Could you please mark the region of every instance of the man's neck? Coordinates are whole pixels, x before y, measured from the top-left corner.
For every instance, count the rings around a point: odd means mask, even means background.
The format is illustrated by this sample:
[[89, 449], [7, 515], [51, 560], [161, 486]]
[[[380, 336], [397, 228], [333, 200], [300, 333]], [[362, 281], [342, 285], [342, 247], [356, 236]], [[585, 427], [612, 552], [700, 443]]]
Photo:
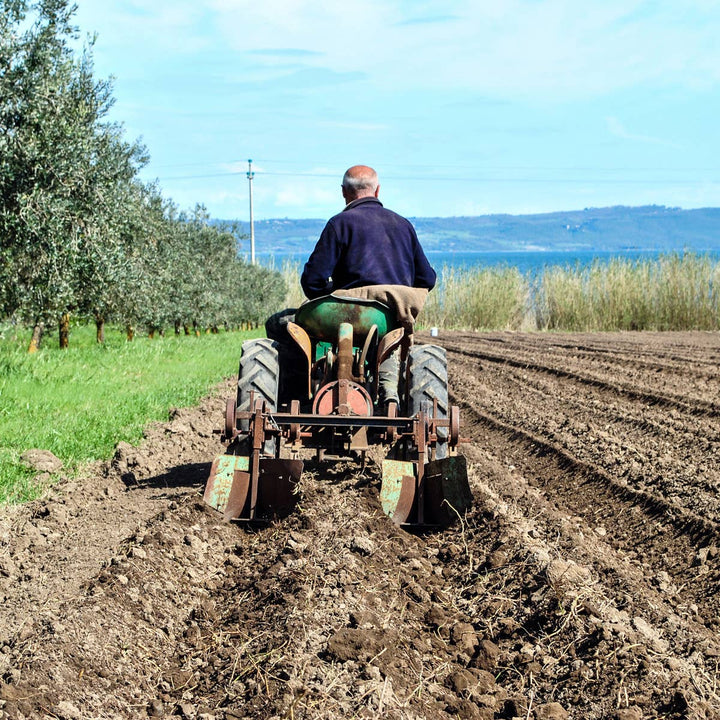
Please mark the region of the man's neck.
[[363, 195], [352, 200], [347, 202], [346, 209], [362, 201], [373, 201], [377, 202], [381, 204], [378, 198], [371, 194], [367, 195]]

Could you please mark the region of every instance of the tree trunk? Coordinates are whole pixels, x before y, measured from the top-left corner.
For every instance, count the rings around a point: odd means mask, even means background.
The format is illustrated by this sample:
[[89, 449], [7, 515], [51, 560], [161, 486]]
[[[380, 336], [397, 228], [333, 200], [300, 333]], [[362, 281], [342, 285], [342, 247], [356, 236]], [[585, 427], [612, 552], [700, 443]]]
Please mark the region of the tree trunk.
[[175, 321], [174, 326], [174, 331], [176, 336], [179, 336], [180, 334], [181, 329], [181, 325], [179, 321]]
[[190, 329], [188, 324], [184, 324], [183, 327], [184, 333], [187, 337], [188, 336], [192, 333], [190, 333]]
[[100, 344], [105, 343], [105, 333], [104, 329], [105, 325], [105, 320], [101, 315], [95, 314], [96, 332], [96, 342]]
[[135, 331], [133, 325], [129, 323], [126, 326], [126, 337], [128, 342], [132, 341], [134, 338]]
[[28, 353], [31, 354], [36, 352], [39, 350], [44, 330], [44, 324], [38, 321], [34, 326], [31, 340], [28, 349]]
[[66, 312], [61, 315], [59, 322], [59, 345], [60, 349], [67, 349], [69, 346], [69, 331], [70, 317], [68, 312]]
[[155, 329], [153, 328], [149, 328], [148, 331], [148, 335], [149, 339], [154, 339], [155, 337]]

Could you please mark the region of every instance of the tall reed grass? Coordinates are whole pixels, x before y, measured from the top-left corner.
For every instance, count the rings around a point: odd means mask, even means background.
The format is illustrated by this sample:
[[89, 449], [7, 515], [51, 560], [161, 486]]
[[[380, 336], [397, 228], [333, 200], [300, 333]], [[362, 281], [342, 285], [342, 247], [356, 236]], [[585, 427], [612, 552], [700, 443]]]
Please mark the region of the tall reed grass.
[[[485, 330], [521, 330], [596, 331], [631, 330], [720, 330], [720, 262], [711, 256], [687, 252], [662, 255], [655, 259], [632, 260], [619, 258], [606, 262], [597, 261], [588, 266], [551, 266], [536, 275], [521, 272], [513, 266], [461, 268], [443, 266], [439, 273], [437, 286], [430, 294], [424, 309], [418, 320], [420, 327], [435, 326], [446, 329]], [[281, 271], [289, 288], [285, 306], [296, 307], [305, 299], [299, 282], [300, 263], [284, 261]]]
[[630, 260], [616, 259], [606, 263], [595, 262], [588, 267], [557, 267], [546, 269], [540, 278], [535, 294], [535, 305], [538, 329], [577, 331], [647, 330], [720, 330], [720, 262], [705, 255], [672, 253], [655, 259]]
[[[439, 274], [437, 288], [429, 294], [426, 304], [419, 318], [420, 325], [428, 327], [461, 328], [470, 330], [489, 329], [519, 329], [526, 313], [530, 288], [527, 280], [516, 268], [510, 267], [476, 269], [459, 269], [444, 265]], [[298, 262], [284, 261], [281, 270], [288, 288], [285, 307], [298, 307], [305, 299], [299, 280], [302, 268]]]
[[529, 301], [530, 282], [516, 267], [506, 266], [483, 268], [456, 268], [444, 266], [439, 273], [437, 287], [429, 296], [418, 322], [425, 326], [435, 326], [448, 329], [483, 330], [499, 329], [516, 330], [522, 327]]
[[304, 293], [300, 284], [300, 277], [302, 270], [301, 264], [297, 261], [284, 259], [282, 263], [280, 271], [286, 283], [288, 290], [285, 302], [285, 307], [292, 308], [296, 308], [306, 300]]

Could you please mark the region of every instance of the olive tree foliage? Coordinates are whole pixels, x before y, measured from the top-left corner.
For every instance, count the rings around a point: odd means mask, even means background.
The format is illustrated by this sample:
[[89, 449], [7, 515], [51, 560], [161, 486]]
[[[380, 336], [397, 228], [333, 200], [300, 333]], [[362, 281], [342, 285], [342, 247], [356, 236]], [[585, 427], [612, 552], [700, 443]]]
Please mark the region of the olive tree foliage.
[[137, 323], [155, 326], [148, 310], [162, 301], [162, 261], [159, 250], [167, 233], [167, 225], [164, 215], [164, 209], [169, 203], [162, 196], [156, 186], [144, 184], [136, 180], [123, 186], [120, 198], [116, 206], [113, 241], [100, 246], [98, 252], [102, 267], [90, 263], [88, 267], [97, 271], [77, 288], [83, 313], [94, 319], [98, 328], [98, 341], [102, 335], [101, 329], [106, 321], [118, 322], [126, 327], [130, 339]]
[[238, 257], [238, 235], [235, 227], [212, 222], [206, 209], [201, 204], [188, 212], [179, 210], [175, 204], [161, 196], [156, 188], [145, 185], [139, 211], [134, 216], [138, 223], [131, 234], [120, 278], [122, 290], [115, 309], [107, 318], [132, 326], [142, 327], [151, 333], [161, 333], [170, 327], [176, 332], [224, 327], [236, 327], [244, 323], [260, 323], [270, 313], [281, 307], [286, 291], [285, 282], [279, 273], [247, 264]]
[[78, 305], [78, 289], [99, 286], [93, 280], [113, 266], [112, 256], [117, 257], [118, 196], [145, 160], [142, 147], [123, 141], [121, 128], [103, 121], [113, 103], [110, 81], [95, 81], [90, 45], [77, 57], [72, 47], [79, 34], [70, 21], [75, 8], [65, 0], [0, 0], [0, 234], [3, 246], [3, 265], [0, 271], [3, 310], [30, 325], [50, 322]]
[[172, 213], [172, 242], [166, 249], [167, 322], [177, 328], [190, 325], [207, 328], [234, 327], [244, 323], [259, 323], [269, 313], [280, 307], [286, 291], [285, 284], [280, 274], [255, 266], [248, 265], [238, 257], [238, 243], [237, 228], [229, 224], [212, 223], [204, 206], [198, 204], [192, 212]]
[[96, 320], [99, 340], [106, 320], [142, 326], [152, 331], [187, 325], [213, 327], [263, 319], [262, 307], [274, 309], [281, 301], [284, 290], [281, 276], [244, 264], [237, 256], [237, 234], [233, 228], [213, 224], [202, 205], [187, 214], [163, 197], [156, 185], [142, 183], [137, 175], [148, 160], [144, 146], [125, 140], [122, 126], [106, 119], [113, 102], [111, 81], [94, 78], [91, 40], [77, 53], [79, 31], [70, 23], [76, 7], [68, 0], [0, 0], [0, 317], [11, 317], [35, 329], [68, 316], [69, 311]]
[[262, 323], [271, 314], [284, 308], [287, 291], [287, 286], [281, 274], [274, 270], [241, 262], [234, 266], [231, 280], [234, 291], [233, 314], [231, 323], [248, 322], [258, 325]]
[[124, 142], [119, 129], [107, 125], [99, 138], [103, 159], [87, 170], [93, 188], [94, 208], [88, 208], [87, 219], [81, 233], [78, 259], [75, 269], [74, 285], [75, 303], [78, 312], [93, 317], [98, 327], [98, 340], [102, 335], [102, 328], [106, 320], [115, 319], [119, 310], [127, 305], [128, 277], [128, 259], [135, 251], [140, 239], [149, 232], [151, 211], [147, 207], [148, 189], [136, 179], [136, 165], [142, 158], [140, 146]]

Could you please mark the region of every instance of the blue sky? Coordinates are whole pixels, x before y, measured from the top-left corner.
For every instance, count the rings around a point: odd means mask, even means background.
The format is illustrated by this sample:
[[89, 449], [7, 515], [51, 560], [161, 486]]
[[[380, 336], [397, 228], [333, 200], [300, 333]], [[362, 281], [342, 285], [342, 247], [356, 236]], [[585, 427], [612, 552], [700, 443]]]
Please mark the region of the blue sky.
[[153, 158], [142, 177], [158, 180], [164, 193], [184, 208], [203, 202], [214, 217], [248, 219], [247, 158], [253, 158], [255, 218], [327, 217], [342, 209], [339, 181], [346, 167], [360, 162], [377, 168], [385, 205], [410, 217], [542, 212], [614, 205], [661, 204], [686, 208], [720, 205], [720, 0], [492, 0], [365, 0], [361, 4], [313, 0], [79, 0], [76, 21], [82, 31], [98, 33], [94, 53], [98, 76], [115, 75], [113, 119], [123, 122], [130, 138], [141, 137]]

